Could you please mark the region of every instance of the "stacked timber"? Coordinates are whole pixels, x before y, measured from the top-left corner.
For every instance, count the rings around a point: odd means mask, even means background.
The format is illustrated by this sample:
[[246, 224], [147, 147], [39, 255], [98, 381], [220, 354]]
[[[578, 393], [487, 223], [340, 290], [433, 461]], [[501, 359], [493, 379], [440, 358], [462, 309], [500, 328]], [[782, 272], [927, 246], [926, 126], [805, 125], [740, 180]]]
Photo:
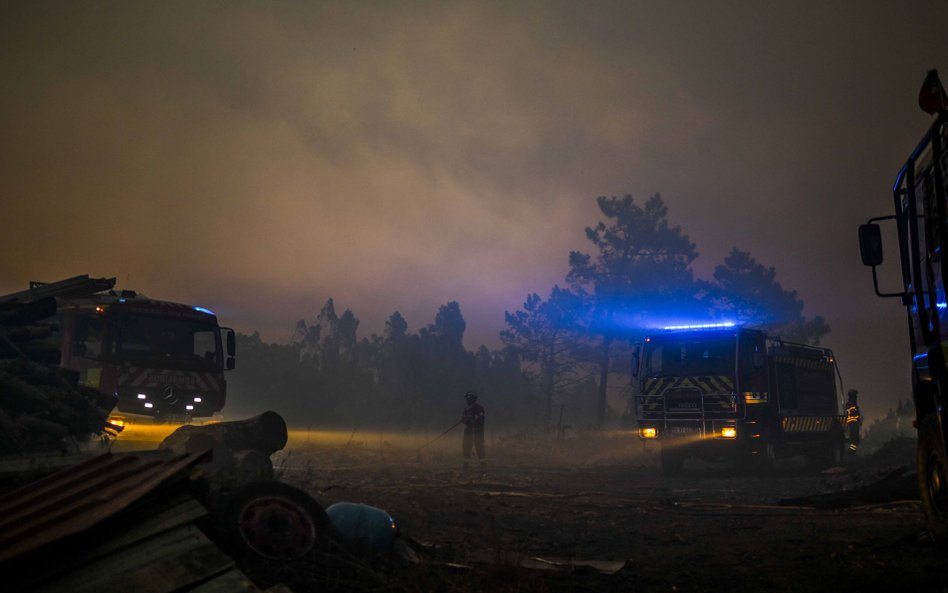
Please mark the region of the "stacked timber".
[[3, 303], [0, 307], [0, 454], [46, 451], [66, 451], [82, 440], [101, 433], [108, 427], [107, 418], [116, 400], [95, 390], [78, 384], [78, 373], [59, 367], [60, 349], [55, 336], [56, 299], [47, 298], [25, 304]]

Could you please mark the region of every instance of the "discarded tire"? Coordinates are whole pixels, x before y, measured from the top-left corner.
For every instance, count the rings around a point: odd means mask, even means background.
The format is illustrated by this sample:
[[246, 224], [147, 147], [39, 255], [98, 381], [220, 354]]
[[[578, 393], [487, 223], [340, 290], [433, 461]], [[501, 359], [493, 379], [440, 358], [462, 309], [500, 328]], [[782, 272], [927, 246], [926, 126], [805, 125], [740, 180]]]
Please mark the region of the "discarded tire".
[[325, 511], [317, 501], [301, 490], [276, 481], [254, 482], [242, 487], [232, 495], [225, 514], [226, 527], [232, 544], [244, 559], [287, 561], [301, 558], [328, 541], [331, 533], [331, 527]]

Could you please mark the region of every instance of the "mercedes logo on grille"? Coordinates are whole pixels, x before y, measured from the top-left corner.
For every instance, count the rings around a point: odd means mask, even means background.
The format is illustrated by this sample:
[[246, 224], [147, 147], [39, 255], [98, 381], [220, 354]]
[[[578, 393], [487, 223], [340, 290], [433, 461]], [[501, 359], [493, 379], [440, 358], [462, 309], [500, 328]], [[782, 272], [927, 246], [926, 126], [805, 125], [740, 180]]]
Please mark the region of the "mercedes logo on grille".
[[177, 403], [179, 399], [175, 392], [174, 385], [168, 385], [163, 392], [163, 398], [167, 403], [172, 404]]

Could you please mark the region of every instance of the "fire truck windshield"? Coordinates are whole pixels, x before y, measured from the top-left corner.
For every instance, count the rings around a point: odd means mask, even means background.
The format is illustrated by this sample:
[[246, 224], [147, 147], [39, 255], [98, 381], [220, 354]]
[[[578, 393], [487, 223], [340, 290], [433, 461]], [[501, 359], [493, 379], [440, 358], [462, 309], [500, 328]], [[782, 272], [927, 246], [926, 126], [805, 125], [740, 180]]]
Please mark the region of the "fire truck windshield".
[[704, 337], [686, 336], [661, 336], [652, 339], [645, 349], [644, 358], [644, 376], [649, 377], [714, 376], [733, 375], [735, 371], [735, 344], [734, 335], [718, 335]]
[[217, 324], [199, 320], [170, 318], [156, 315], [134, 314], [118, 314], [112, 319], [110, 352], [113, 357], [134, 359], [151, 364], [185, 364], [196, 368], [219, 369], [221, 362]]

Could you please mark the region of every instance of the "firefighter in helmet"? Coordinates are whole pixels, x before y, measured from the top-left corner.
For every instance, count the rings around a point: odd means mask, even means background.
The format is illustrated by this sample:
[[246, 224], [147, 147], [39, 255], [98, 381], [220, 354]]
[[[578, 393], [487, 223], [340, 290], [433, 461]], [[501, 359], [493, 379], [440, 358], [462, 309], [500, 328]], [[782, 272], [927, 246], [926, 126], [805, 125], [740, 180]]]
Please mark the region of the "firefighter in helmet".
[[857, 402], [858, 391], [855, 389], [850, 389], [847, 394], [846, 413], [846, 423], [848, 435], [849, 451], [854, 455], [860, 442], [860, 431], [863, 420]]
[[461, 421], [465, 426], [463, 438], [463, 466], [468, 467], [471, 456], [472, 447], [474, 448], [481, 466], [486, 465], [486, 457], [484, 447], [484, 430], [485, 410], [477, 401], [477, 392], [469, 391], [465, 393], [466, 405], [463, 412]]

